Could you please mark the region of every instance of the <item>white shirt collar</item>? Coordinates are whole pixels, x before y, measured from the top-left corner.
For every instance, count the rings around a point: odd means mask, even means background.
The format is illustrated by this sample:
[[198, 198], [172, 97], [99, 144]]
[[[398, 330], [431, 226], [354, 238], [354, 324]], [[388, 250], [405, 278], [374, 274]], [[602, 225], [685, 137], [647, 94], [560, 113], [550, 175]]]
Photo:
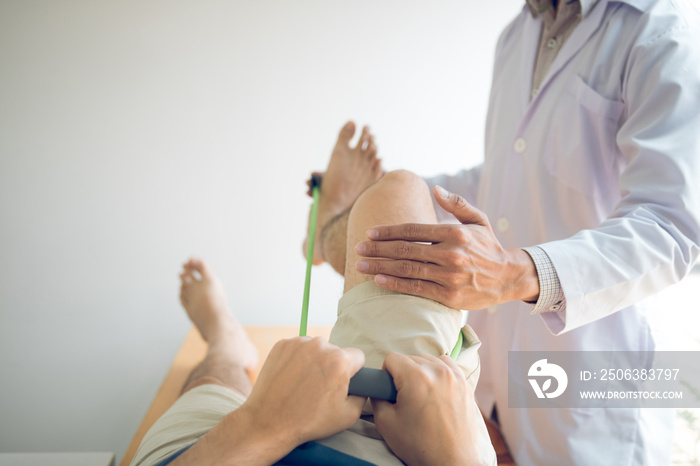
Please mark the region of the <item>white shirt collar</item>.
[[[633, 7], [642, 12], [648, 10], [655, 0], [609, 0], [628, 4]], [[572, 0], [577, 1], [581, 4], [581, 13], [583, 17], [587, 16], [593, 8], [600, 0]], [[528, 0], [525, 1], [533, 17], [537, 17], [539, 13], [535, 9]], [[564, 2], [568, 0], [560, 0]]]

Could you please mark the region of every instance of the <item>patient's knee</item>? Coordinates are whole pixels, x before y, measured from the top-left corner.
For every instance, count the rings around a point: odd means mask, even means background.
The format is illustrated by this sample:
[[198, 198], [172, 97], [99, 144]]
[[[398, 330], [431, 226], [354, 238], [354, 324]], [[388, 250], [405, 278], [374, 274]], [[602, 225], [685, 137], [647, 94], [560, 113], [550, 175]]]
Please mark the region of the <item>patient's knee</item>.
[[398, 195], [401, 197], [429, 194], [429, 190], [425, 181], [417, 175], [407, 170], [396, 170], [387, 173], [376, 183], [364, 192], [360, 199], [378, 197], [385, 199], [388, 192], [393, 196]]
[[427, 189], [427, 185], [421, 177], [410, 171], [406, 170], [396, 170], [386, 173], [384, 176], [379, 182], [385, 184], [392, 185], [393, 189]]
[[[387, 173], [377, 182], [365, 191], [357, 200], [352, 209], [351, 216], [358, 210], [362, 211], [375, 210], [380, 202], [383, 207], [384, 214], [388, 221], [395, 222], [405, 217], [404, 221], [416, 221], [423, 220], [423, 224], [436, 222], [430, 191], [426, 182], [420, 177], [412, 172], [405, 170], [396, 170]], [[406, 212], [405, 208], [409, 208], [410, 212]], [[387, 208], [392, 213], [386, 213]]]

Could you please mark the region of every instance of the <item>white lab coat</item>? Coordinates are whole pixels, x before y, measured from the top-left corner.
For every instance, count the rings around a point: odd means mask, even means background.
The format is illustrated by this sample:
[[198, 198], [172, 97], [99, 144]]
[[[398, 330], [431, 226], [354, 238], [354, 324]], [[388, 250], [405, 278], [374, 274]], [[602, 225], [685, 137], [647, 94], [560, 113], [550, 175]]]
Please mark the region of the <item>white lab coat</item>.
[[469, 321], [483, 342], [481, 378], [476, 393], [481, 408], [489, 414], [495, 402], [504, 436], [517, 464], [668, 464], [675, 411], [659, 409], [508, 409], [507, 363], [509, 351], [655, 350], [655, 340], [646, 317], [649, 307], [643, 300], [687, 275], [700, 251], [700, 13], [692, 0], [600, 0], [573, 32], [557, 56], [534, 99], [530, 100], [531, 82], [542, 22], [526, 9], [503, 31], [497, 46], [486, 130], [485, 159], [480, 167], [427, 180], [461, 194], [487, 214], [497, 236], [506, 249], [540, 245], [553, 261], [566, 297], [567, 311], [530, 315], [531, 306], [518, 301], [469, 314]]

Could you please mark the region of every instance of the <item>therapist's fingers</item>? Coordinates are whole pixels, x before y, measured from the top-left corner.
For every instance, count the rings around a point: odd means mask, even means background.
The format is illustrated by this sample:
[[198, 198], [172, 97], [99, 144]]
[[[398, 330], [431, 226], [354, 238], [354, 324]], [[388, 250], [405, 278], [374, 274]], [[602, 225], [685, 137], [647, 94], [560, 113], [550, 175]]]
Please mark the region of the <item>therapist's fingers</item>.
[[404, 241], [370, 241], [368, 242], [360, 242], [355, 247], [355, 251], [358, 255], [366, 257], [374, 257], [396, 259], [414, 260], [426, 262], [435, 262], [439, 260], [442, 252], [435, 250], [431, 250], [429, 245]]
[[436, 200], [440, 206], [448, 212], [452, 213], [461, 224], [474, 224], [489, 227], [489, 221], [487, 216], [481, 211], [470, 204], [461, 196], [450, 192], [439, 186], [435, 186], [433, 193]]
[[441, 283], [446, 274], [443, 267], [433, 264], [425, 262], [410, 260], [386, 260], [380, 259], [376, 260], [360, 259], [356, 264], [356, 270], [362, 273], [367, 274], [376, 275], [380, 274], [406, 278], [426, 280]]
[[367, 232], [367, 237], [373, 241], [385, 241], [398, 240], [436, 243], [449, 239], [453, 232], [449, 225], [409, 223], [405, 224], [385, 225], [381, 225], [370, 228]]

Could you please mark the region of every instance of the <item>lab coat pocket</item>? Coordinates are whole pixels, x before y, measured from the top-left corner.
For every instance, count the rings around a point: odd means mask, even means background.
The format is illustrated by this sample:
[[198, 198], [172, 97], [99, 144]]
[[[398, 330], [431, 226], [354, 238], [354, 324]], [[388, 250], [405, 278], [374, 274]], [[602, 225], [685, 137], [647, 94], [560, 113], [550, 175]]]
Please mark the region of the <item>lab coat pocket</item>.
[[616, 188], [620, 170], [617, 158], [616, 139], [619, 119], [624, 109], [624, 103], [604, 98], [585, 83], [580, 76], [575, 75], [560, 97], [553, 115], [543, 153], [543, 160], [549, 172], [568, 187], [590, 197], [601, 198], [608, 190]]

